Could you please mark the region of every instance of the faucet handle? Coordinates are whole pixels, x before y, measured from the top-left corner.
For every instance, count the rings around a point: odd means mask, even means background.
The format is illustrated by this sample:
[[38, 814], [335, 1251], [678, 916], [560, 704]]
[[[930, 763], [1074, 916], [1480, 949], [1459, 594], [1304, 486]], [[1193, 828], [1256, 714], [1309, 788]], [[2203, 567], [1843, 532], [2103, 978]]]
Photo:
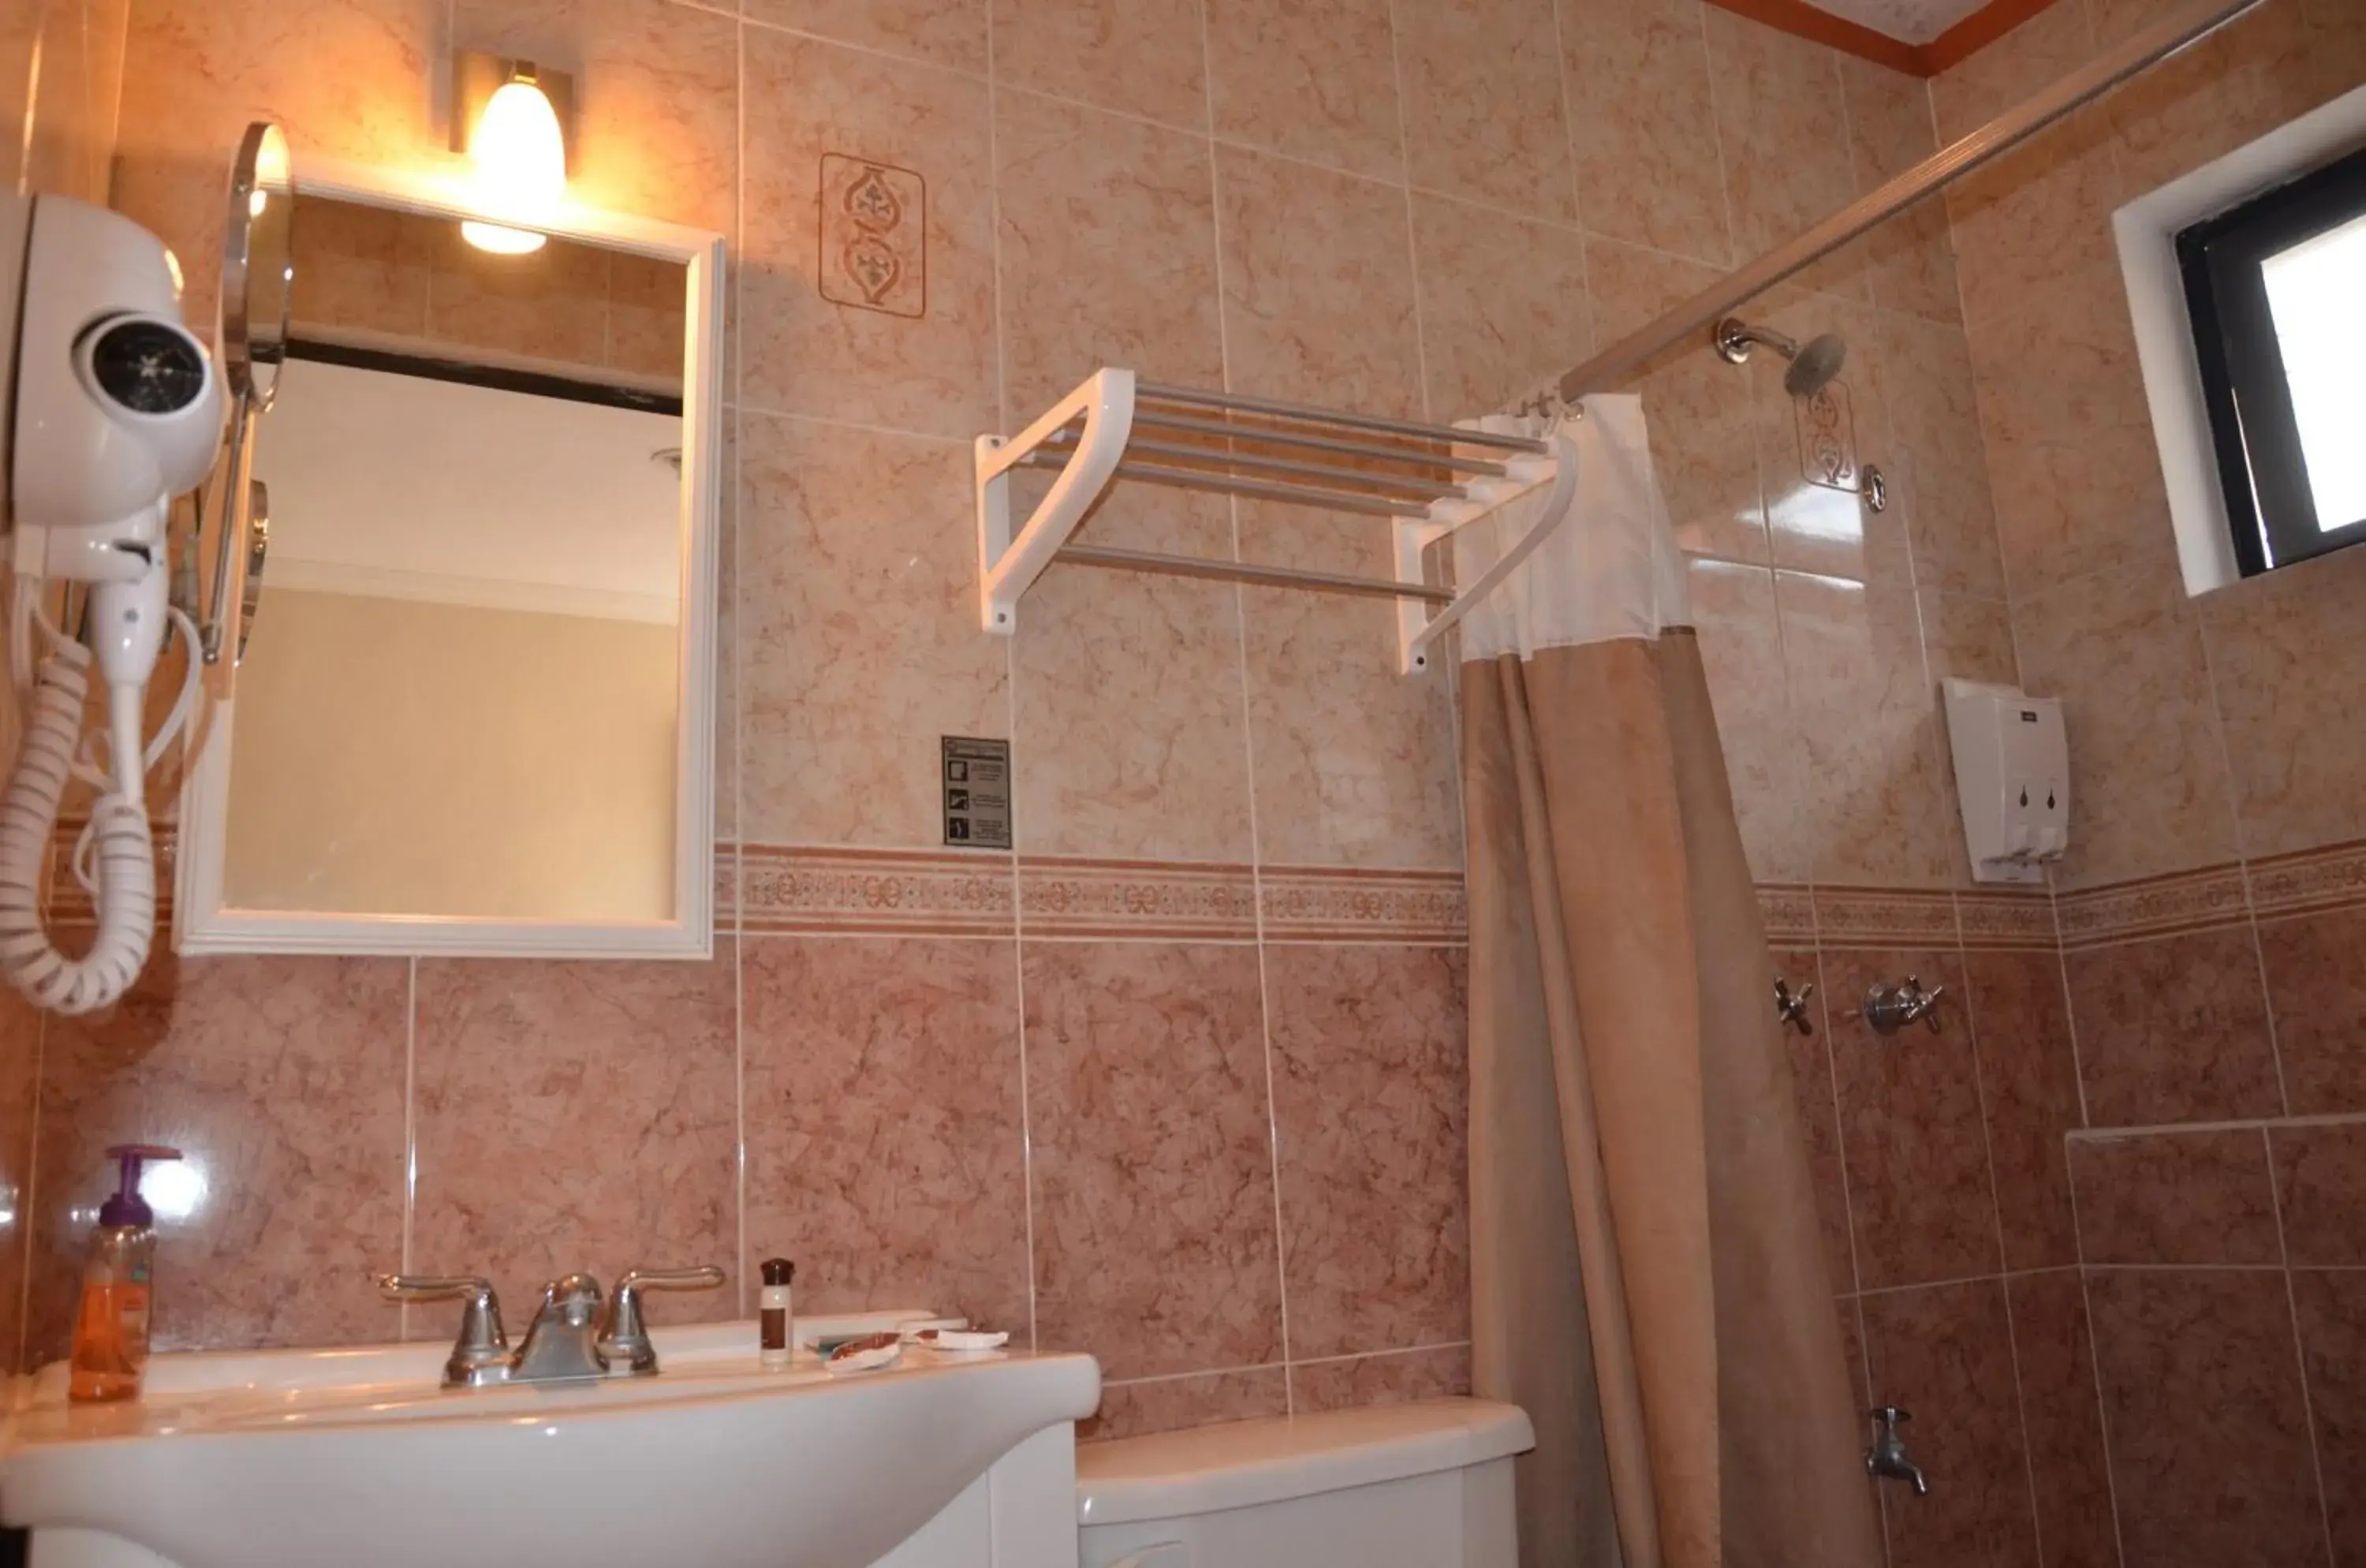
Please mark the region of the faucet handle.
[[658, 1371], [657, 1356], [642, 1316], [641, 1293], [648, 1290], [687, 1290], [716, 1288], [725, 1283], [726, 1274], [720, 1267], [711, 1265], [680, 1269], [631, 1269], [620, 1280], [597, 1348], [613, 1371], [620, 1368], [633, 1375], [650, 1375]]
[[468, 1276], [410, 1276], [385, 1273], [377, 1280], [384, 1299], [405, 1303], [460, 1298], [466, 1303], [451, 1355], [446, 1361], [444, 1377], [446, 1386], [474, 1386], [498, 1379], [492, 1369], [506, 1369], [510, 1353], [495, 1290], [489, 1279]]

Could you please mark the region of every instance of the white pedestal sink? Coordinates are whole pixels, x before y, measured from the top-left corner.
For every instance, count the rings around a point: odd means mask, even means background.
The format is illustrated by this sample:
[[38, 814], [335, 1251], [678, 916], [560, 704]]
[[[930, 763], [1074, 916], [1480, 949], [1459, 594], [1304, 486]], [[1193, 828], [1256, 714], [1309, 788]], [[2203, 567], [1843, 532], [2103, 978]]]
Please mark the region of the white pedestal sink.
[[[655, 1330], [662, 1371], [655, 1377], [462, 1392], [437, 1387], [445, 1345], [155, 1357], [141, 1400], [115, 1407], [56, 1404], [55, 1375], [0, 1428], [0, 1522], [33, 1530], [33, 1568], [1073, 1568], [1076, 1557], [1072, 1425], [1098, 1404], [1099, 1369], [1089, 1356], [1005, 1353], [952, 1357], [909, 1346], [895, 1368], [833, 1376], [804, 1351], [789, 1371], [759, 1368], [754, 1323]], [[901, 1313], [798, 1324], [799, 1336], [868, 1330], [927, 1314]]]

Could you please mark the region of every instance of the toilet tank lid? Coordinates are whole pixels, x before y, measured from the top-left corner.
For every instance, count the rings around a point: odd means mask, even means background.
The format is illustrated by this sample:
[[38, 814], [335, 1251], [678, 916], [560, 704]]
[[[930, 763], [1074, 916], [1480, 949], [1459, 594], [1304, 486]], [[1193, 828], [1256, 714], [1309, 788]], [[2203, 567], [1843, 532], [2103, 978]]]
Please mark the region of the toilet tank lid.
[[1516, 1406], [1473, 1399], [1457, 1398], [1210, 1426], [1174, 1432], [1080, 1444], [1076, 1455], [1079, 1524], [1102, 1525], [1203, 1514], [1295, 1498], [1469, 1466], [1527, 1450], [1536, 1441], [1528, 1417]]

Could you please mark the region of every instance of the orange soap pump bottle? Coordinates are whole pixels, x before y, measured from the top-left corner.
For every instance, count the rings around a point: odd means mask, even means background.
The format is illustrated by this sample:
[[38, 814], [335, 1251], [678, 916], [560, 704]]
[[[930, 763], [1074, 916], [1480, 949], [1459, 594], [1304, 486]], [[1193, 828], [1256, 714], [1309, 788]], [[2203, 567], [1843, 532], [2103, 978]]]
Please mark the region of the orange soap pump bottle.
[[129, 1145], [108, 1147], [107, 1156], [118, 1163], [118, 1190], [102, 1205], [87, 1253], [71, 1353], [70, 1398], [78, 1403], [122, 1401], [137, 1397], [149, 1351], [152, 1272], [154, 1246], [153, 1213], [138, 1190], [143, 1162], [181, 1158], [179, 1150], [159, 1145]]

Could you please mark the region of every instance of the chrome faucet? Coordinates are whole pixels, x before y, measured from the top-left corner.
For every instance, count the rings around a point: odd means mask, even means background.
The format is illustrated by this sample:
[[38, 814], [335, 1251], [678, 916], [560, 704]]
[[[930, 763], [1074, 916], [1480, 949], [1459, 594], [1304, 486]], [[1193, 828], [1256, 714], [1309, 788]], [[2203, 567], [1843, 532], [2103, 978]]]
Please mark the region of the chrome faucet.
[[1892, 1404], [1875, 1408], [1867, 1414], [1876, 1424], [1873, 1443], [1865, 1455], [1867, 1472], [1876, 1479], [1892, 1479], [1909, 1482], [1918, 1496], [1928, 1496], [1930, 1488], [1923, 1472], [1910, 1459], [1899, 1427], [1911, 1418], [1910, 1413]]
[[497, 1295], [490, 1280], [474, 1277], [381, 1276], [378, 1282], [386, 1299], [405, 1303], [459, 1298], [467, 1302], [455, 1347], [444, 1368], [443, 1386], [479, 1388], [517, 1382], [539, 1383], [586, 1381], [612, 1375], [652, 1375], [659, 1370], [656, 1351], [643, 1320], [640, 1297], [645, 1291], [714, 1288], [726, 1280], [721, 1268], [707, 1266], [682, 1270], [628, 1270], [603, 1314], [602, 1287], [592, 1275], [574, 1271], [548, 1283], [522, 1344], [513, 1351], [502, 1326]]
[[712, 1265], [689, 1269], [664, 1270], [631, 1269], [620, 1280], [594, 1349], [609, 1371], [632, 1375], [654, 1375], [659, 1370], [656, 1351], [644, 1325], [641, 1309], [641, 1293], [648, 1290], [683, 1290], [717, 1288], [725, 1282], [724, 1269]]
[[587, 1273], [566, 1274], [546, 1285], [543, 1301], [515, 1357], [509, 1381], [529, 1382], [580, 1381], [604, 1376], [608, 1366], [597, 1345], [597, 1336], [603, 1297], [598, 1280]]
[[1914, 1021], [1924, 1021], [1932, 1032], [1941, 1032], [1942, 1023], [1936, 1008], [1947, 990], [1944, 986], [1924, 989], [1916, 976], [1910, 974], [1900, 985], [1893, 987], [1876, 984], [1868, 990], [1863, 1008], [1863, 1017], [1876, 1033], [1886, 1036]]

